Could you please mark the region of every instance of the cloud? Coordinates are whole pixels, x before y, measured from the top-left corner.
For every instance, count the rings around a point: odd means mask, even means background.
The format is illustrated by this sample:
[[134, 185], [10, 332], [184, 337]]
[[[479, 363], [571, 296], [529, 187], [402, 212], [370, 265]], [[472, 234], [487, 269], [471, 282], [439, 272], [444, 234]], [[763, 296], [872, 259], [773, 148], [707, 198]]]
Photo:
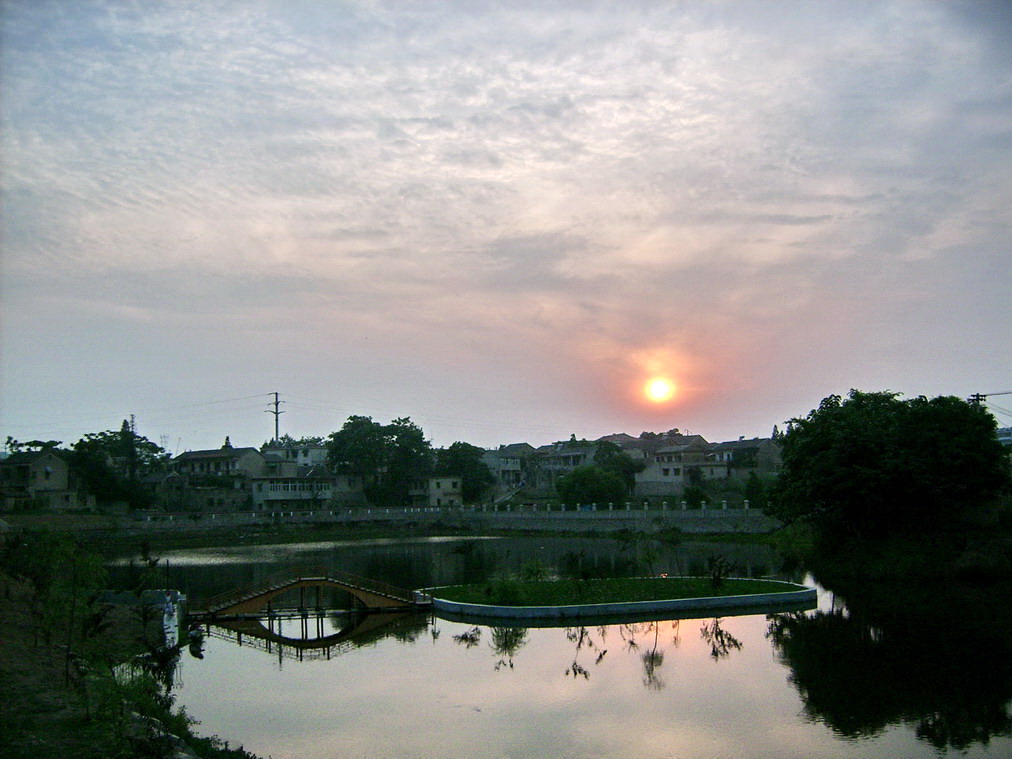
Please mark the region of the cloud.
[[[494, 378], [506, 357], [520, 371], [554, 362], [553, 379], [571, 385], [593, 375], [602, 395], [573, 401], [574, 415], [625, 413], [624, 400], [600, 409], [606, 390], [657, 363], [683, 367], [717, 419], [732, 389], [795, 381], [785, 368], [814, 356], [850, 365], [911, 333], [951, 332], [924, 303], [943, 302], [968, 322], [979, 316], [974, 293], [1008, 279], [1007, 267], [995, 266], [1010, 227], [1011, 58], [994, 25], [996, 9], [967, 4], [628, 4], [341, 3], [143, 5], [45, 2], [4, 4], [0, 128], [4, 292], [12, 307], [36, 314], [42, 297], [51, 309], [93, 314], [88, 328], [118, 334], [129, 325], [157, 325], [159, 341], [209, 318], [228, 324], [237, 356], [251, 355], [262, 336], [285, 334], [308, 350], [314, 339], [374, 340], [405, 361], [447, 373], [456, 356], [479, 356], [471, 371]], [[919, 336], [904, 353], [912, 364], [928, 364], [932, 339]], [[975, 262], [954, 294], [949, 288], [954, 262], [970, 255]], [[72, 341], [78, 327], [47, 313], [46, 321]], [[330, 359], [336, 372], [357, 359], [351, 352]], [[6, 329], [4, 342], [28, 340]]]

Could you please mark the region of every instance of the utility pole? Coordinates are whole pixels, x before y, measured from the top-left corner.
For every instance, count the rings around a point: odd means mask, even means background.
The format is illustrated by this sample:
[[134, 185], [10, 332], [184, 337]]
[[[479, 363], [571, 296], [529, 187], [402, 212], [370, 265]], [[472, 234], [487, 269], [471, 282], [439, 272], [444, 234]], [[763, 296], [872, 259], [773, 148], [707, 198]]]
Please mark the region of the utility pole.
[[978, 406], [986, 402], [987, 398], [992, 396], [1007, 395], [1012, 395], [1012, 391], [1003, 391], [1005, 392], [985, 393], [987, 394], [978, 393], [974, 393], [967, 399], [970, 404]]
[[272, 393], [274, 397], [273, 403], [268, 404], [273, 406], [273, 410], [269, 409], [264, 411], [266, 413], [273, 414], [275, 418], [275, 431], [274, 440], [276, 443], [279, 439], [279, 415], [286, 412], [279, 410], [279, 405], [284, 402], [279, 400], [279, 393], [276, 391]]

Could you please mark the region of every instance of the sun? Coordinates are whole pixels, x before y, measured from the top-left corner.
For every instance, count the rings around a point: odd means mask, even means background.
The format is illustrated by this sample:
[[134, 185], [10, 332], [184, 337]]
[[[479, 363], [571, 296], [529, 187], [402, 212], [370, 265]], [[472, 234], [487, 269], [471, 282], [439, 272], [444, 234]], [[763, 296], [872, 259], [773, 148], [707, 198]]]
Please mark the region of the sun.
[[656, 377], [649, 380], [644, 387], [644, 392], [647, 398], [656, 403], [660, 403], [671, 399], [675, 392], [675, 386], [673, 382], [668, 379], [661, 377]]

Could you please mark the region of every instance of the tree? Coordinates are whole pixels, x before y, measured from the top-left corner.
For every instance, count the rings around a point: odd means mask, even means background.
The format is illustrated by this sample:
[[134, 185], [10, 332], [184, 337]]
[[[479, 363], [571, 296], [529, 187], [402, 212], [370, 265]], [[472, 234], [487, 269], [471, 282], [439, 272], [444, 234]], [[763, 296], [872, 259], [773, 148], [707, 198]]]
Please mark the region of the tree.
[[458, 476], [461, 481], [462, 497], [465, 503], [471, 503], [480, 499], [482, 495], [495, 481], [493, 474], [483, 459], [484, 450], [468, 443], [457, 441], [447, 448], [436, 450], [435, 474], [439, 476]]
[[100, 501], [127, 501], [132, 508], [142, 508], [151, 504], [151, 495], [141, 486], [140, 478], [158, 469], [170, 458], [170, 454], [158, 445], [134, 432], [128, 421], [124, 420], [119, 431], [107, 431], [87, 434], [72, 446], [70, 464], [83, 481], [88, 491]]
[[367, 484], [374, 483], [386, 463], [387, 443], [383, 425], [373, 421], [371, 417], [353, 415], [347, 419], [340, 431], [332, 433], [328, 440], [328, 458], [338, 472], [359, 477]]
[[32, 440], [24, 442], [19, 441], [8, 435], [5, 446], [9, 453], [26, 452], [36, 452], [55, 451], [60, 450], [61, 441], [51, 440], [46, 441], [38, 440]]
[[328, 458], [338, 472], [362, 478], [367, 499], [374, 504], [383, 506], [402, 505], [407, 502], [413, 481], [428, 477], [433, 468], [431, 444], [425, 439], [423, 431], [407, 417], [395, 419], [389, 425], [382, 425], [365, 416], [351, 416], [339, 431], [331, 434], [328, 441]]
[[635, 460], [615, 443], [608, 441], [600, 441], [597, 445], [594, 460], [595, 466], [619, 476], [625, 486], [625, 495], [630, 494], [635, 486], [635, 474], [641, 472], [645, 467], [644, 462]]
[[283, 434], [277, 440], [265, 441], [261, 447], [262, 451], [268, 448], [293, 448], [316, 447], [326, 445], [325, 439], [320, 436], [305, 436], [298, 438], [294, 438], [287, 434]]
[[580, 504], [603, 504], [621, 502], [626, 494], [626, 486], [619, 475], [596, 466], [586, 466], [577, 468], [558, 478], [555, 485], [557, 493], [563, 502], [575, 505]]
[[858, 537], [876, 537], [901, 532], [909, 533], [953, 525], [982, 511], [1009, 485], [1009, 470], [1001, 444], [997, 441], [995, 420], [983, 408], [954, 397], [900, 399], [895, 393], [851, 391], [847, 399], [832, 394], [803, 419], [791, 419], [783, 439], [783, 465], [774, 496], [773, 514], [788, 522], [803, 518], [813, 521], [823, 535], [850, 533]]

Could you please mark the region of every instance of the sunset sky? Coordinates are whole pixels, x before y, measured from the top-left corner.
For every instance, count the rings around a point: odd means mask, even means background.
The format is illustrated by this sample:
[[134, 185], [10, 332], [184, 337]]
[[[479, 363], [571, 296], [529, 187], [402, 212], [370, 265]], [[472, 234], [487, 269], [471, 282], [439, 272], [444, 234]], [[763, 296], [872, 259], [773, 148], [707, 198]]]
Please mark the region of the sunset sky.
[[[282, 394], [281, 432], [297, 436], [334, 432], [351, 414], [413, 418], [439, 447], [461, 440], [484, 446], [681, 428], [715, 441], [757, 436], [850, 388], [959, 396], [1012, 390], [1012, 4], [1001, 2], [549, 2], [326, 2], [322, 0], [150, 2], [6, 0], [0, 4], [0, 243], [0, 436], [72, 441], [136, 415], [137, 431], [174, 452], [222, 445], [259, 445], [274, 435], [269, 392]], [[670, 398], [648, 401], [644, 385], [657, 376], [675, 383]], [[1012, 426], [1012, 395], [993, 398], [1001, 426]]]

